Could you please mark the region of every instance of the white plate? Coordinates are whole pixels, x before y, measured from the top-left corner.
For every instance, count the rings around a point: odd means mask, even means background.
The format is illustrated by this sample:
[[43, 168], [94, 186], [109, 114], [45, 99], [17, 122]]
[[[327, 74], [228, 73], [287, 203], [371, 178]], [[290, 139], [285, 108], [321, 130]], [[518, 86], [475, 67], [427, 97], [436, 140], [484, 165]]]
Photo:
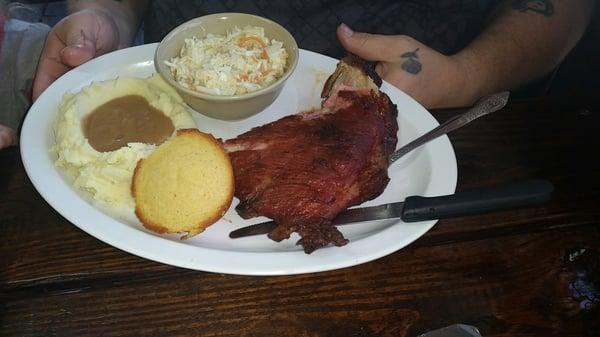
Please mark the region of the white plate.
[[[92, 82], [123, 77], [147, 77], [155, 72], [153, 58], [157, 43], [120, 50], [95, 59], [67, 73], [51, 85], [32, 106], [24, 122], [21, 137], [21, 153], [25, 168], [34, 186], [50, 205], [71, 222], [93, 236], [117, 248], [148, 259], [180, 267], [213, 272], [252, 275], [273, 275], [294, 274], [329, 270], [351, 266], [373, 260], [401, 249], [424, 234], [434, 225], [434, 221], [407, 224], [397, 220], [378, 221], [339, 227], [350, 241], [345, 247], [325, 247], [307, 256], [296, 243], [298, 236], [277, 244], [265, 236], [231, 240], [227, 234], [234, 229], [266, 220], [262, 217], [244, 221], [235, 212], [236, 199], [224, 218], [196, 237], [183, 241], [174, 236], [161, 236], [145, 230], [137, 220], [114, 216], [93, 206], [86, 196], [72, 188], [70, 179], [53, 165], [55, 159], [49, 150], [54, 142], [52, 127], [58, 112], [58, 105], [64, 93], [77, 91]], [[408, 195], [434, 196], [454, 193], [457, 179], [456, 161], [452, 147], [447, 137], [443, 136], [414, 151], [394, 164], [389, 170], [391, 181], [382, 195], [363, 205], [374, 205], [403, 200]], [[290, 78], [282, 93], [273, 104], [260, 114], [240, 122], [227, 122], [211, 119], [192, 112], [199, 128], [225, 140], [253, 127], [278, 119], [283, 116], [320, 105], [319, 95], [323, 82], [336, 66], [337, 60], [318, 54], [302, 50], [296, 71]], [[438, 125], [435, 119], [420, 105], [403, 92], [385, 82], [382, 88], [398, 107], [399, 145], [404, 144]]]

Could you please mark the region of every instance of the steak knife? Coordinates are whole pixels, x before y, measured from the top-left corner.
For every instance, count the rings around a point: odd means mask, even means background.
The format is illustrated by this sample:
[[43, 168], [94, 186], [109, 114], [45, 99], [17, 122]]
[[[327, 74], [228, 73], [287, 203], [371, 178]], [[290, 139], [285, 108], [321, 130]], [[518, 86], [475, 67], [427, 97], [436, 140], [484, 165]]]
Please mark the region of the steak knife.
[[[460, 192], [454, 194], [434, 197], [412, 196], [407, 197], [403, 202], [388, 203], [383, 205], [348, 209], [342, 212], [331, 221], [335, 225], [342, 225], [375, 220], [399, 218], [406, 222], [414, 222], [478, 214], [538, 205], [545, 203], [551, 198], [554, 187], [548, 180], [534, 179], [521, 182]], [[233, 230], [229, 235], [230, 239], [270, 233], [277, 225], [274, 221], [268, 221]]]

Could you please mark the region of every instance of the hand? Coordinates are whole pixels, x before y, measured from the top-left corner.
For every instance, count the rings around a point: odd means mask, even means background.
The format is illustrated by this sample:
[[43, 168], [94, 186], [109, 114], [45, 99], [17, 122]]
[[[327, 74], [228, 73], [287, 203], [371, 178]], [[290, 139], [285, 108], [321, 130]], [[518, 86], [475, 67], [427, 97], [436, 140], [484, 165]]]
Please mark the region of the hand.
[[451, 56], [446, 56], [407, 36], [402, 35], [388, 36], [354, 32], [343, 23], [337, 30], [338, 38], [345, 49], [369, 61], [377, 61], [376, 71], [383, 79], [404, 91], [424, 106], [428, 108], [454, 107], [471, 105], [477, 98], [475, 93], [477, 89], [468, 87], [468, 73], [459, 60]]
[[90, 9], [77, 12], [66, 17], [54, 26], [47, 38], [39, 62], [33, 86], [32, 97], [34, 101], [52, 82], [72, 68], [81, 64], [95, 57], [125, 46], [120, 40], [120, 33], [114, 18], [102, 11]]
[[17, 144], [17, 137], [16, 133], [13, 129], [8, 127], [1, 124], [0, 125], [0, 149], [1, 149], [12, 146]]

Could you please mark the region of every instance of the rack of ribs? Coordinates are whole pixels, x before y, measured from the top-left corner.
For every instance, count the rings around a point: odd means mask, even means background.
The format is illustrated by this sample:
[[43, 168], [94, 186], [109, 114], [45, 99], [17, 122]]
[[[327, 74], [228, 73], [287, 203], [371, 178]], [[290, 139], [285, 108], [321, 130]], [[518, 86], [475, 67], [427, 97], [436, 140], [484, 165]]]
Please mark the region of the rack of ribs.
[[374, 65], [354, 55], [348, 55], [339, 62], [334, 73], [327, 79], [322, 92], [322, 107], [288, 116], [271, 123], [255, 128], [223, 143], [232, 160], [235, 179], [235, 196], [241, 201], [236, 209], [244, 219], [263, 215], [274, 220], [278, 225], [268, 236], [275, 241], [286, 239], [295, 231], [302, 237], [298, 242], [307, 254], [327, 245], [343, 246], [348, 242], [331, 222], [342, 210], [376, 197], [383, 192], [389, 180], [387, 173], [388, 157], [395, 149], [397, 140], [397, 109], [386, 94], [380, 91], [381, 80], [374, 70]]

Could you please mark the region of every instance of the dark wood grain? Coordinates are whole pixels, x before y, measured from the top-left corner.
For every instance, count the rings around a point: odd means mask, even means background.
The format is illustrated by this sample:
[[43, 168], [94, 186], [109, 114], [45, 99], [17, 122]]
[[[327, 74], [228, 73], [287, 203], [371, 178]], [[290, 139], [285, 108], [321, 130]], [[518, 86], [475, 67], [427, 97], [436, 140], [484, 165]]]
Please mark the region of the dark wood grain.
[[14, 288], [4, 293], [2, 301], [3, 332], [9, 335], [97, 336], [102, 334], [127, 336], [142, 335], [184, 336], [191, 334], [209, 336], [414, 336], [429, 329], [459, 322], [477, 325], [486, 336], [504, 336], [527, 335], [534, 332], [548, 336], [582, 336], [586, 330], [586, 312], [578, 308], [580, 302], [568, 299], [572, 275], [561, 271], [566, 250], [575, 247], [598, 248], [600, 236], [594, 225], [576, 229], [504, 237], [427, 247], [411, 247], [371, 263], [338, 271], [286, 277], [252, 277], [230, 276], [182, 270], [148, 271], [131, 270], [127, 279], [98, 278], [48, 285]]
[[[511, 102], [506, 109], [476, 121], [449, 135], [456, 152], [459, 176], [457, 191], [536, 177], [551, 179], [557, 189], [553, 200], [545, 206], [441, 221], [427, 234], [409, 246], [391, 255], [363, 265], [330, 272], [284, 277], [244, 277], [197, 272], [167, 266], [131, 255], [103, 243], [78, 229], [50, 207], [35, 190], [25, 172], [17, 149], [0, 150], [0, 336], [188, 336], [415, 336], [428, 330], [459, 322], [477, 325], [486, 336], [597, 336], [600, 329], [597, 300], [584, 301], [573, 293], [573, 283], [587, 273], [571, 271], [562, 258], [579, 247], [588, 248], [588, 255], [600, 251], [600, 165], [595, 157], [599, 149], [600, 96], [569, 96]], [[434, 110], [433, 115], [441, 122], [464, 110]], [[593, 269], [588, 279], [599, 280], [598, 269]]]

